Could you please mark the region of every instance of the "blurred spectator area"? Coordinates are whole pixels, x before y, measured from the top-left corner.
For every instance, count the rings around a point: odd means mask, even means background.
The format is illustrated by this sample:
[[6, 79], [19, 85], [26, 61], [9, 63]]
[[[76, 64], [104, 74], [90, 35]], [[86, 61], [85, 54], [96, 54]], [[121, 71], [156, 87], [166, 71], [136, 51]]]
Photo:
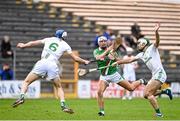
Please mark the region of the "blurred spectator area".
[[[154, 26], [157, 21], [161, 22], [160, 35], [161, 36], [160, 49], [161, 56], [167, 70], [169, 79], [168, 80], [172, 81], [176, 81], [179, 79], [178, 74], [180, 70], [179, 62], [178, 61], [180, 53], [180, 17], [180, 3], [174, 3], [165, 2], [158, 0], [86, 0], [37, 0], [34, 3], [33, 0], [7, 0], [9, 1], [0, 0], [0, 39], [5, 35], [11, 36], [12, 48], [16, 50], [16, 75], [17, 79], [23, 79], [27, 73], [31, 70], [33, 65], [40, 57], [42, 47], [38, 47], [30, 48], [22, 50], [20, 49], [16, 49], [15, 47], [18, 42], [25, 42], [31, 40], [41, 39], [45, 37], [52, 36], [54, 35], [54, 31], [59, 28], [64, 29], [68, 32], [68, 38], [67, 43], [71, 46], [73, 50], [79, 51], [80, 56], [84, 58], [92, 58], [93, 44], [90, 43], [94, 38], [97, 31], [103, 28], [119, 31], [119, 34], [131, 34], [131, 27], [136, 21], [141, 28], [141, 33], [151, 40], [153, 42], [155, 38], [153, 30]], [[147, 68], [142, 64], [142, 69], [138, 69], [137, 78], [145, 76], [144, 72], [147, 72], [147, 78], [151, 76], [148, 72]], [[94, 72], [82, 78], [83, 79], [98, 79], [98, 73]], [[95, 64], [91, 64], [89, 68], [95, 66]], [[69, 60], [65, 60], [65, 62]]]
[[[68, 13], [72, 15], [77, 18], [83, 18], [84, 21], [89, 21], [89, 23], [94, 23], [96, 27], [94, 31], [98, 31], [98, 27], [100, 26], [104, 27], [105, 25], [107, 29], [111, 29], [119, 32], [119, 34], [127, 35], [131, 35], [131, 27], [135, 22], [140, 26], [141, 30], [141, 34], [146, 36], [148, 38], [153, 42], [155, 41], [155, 38], [153, 29], [156, 22], [161, 22], [161, 27], [159, 32], [161, 41], [159, 47], [162, 60], [168, 73], [168, 79], [172, 81], [175, 80], [172, 75], [180, 72], [176, 68], [180, 69], [178, 61], [180, 54], [180, 17], [179, 19], [180, 11], [180, 4], [173, 1], [174, 2], [159, 0], [150, 0], [152, 1], [146, 0], [90, 0], [92, 1], [84, 0], [40, 0], [44, 3], [49, 4], [52, 8], [56, 8], [60, 9], [64, 13]], [[137, 72], [139, 78], [140, 77], [144, 76], [144, 72], [147, 72], [147, 77], [150, 77], [149, 72], [143, 65], [142, 68], [147, 71], [142, 71], [142, 69]], [[171, 65], [170, 62], [176, 63]]]
[[[31, 40], [43, 39], [43, 38], [51, 36], [54, 36], [55, 31], [58, 29], [63, 29], [67, 31], [68, 33], [68, 38], [67, 43], [71, 46], [73, 50], [75, 50], [79, 51], [81, 57], [86, 58], [87, 58], [87, 55], [91, 55], [92, 51], [91, 46], [90, 48], [89, 42], [91, 42], [95, 34], [95, 32], [91, 31], [91, 30], [93, 26], [89, 27], [85, 27], [83, 26], [83, 22], [82, 20], [76, 21], [72, 21], [71, 16], [66, 16], [66, 18], [62, 17], [60, 11], [59, 16], [52, 17], [53, 14], [50, 13], [43, 8], [45, 10], [43, 11], [35, 7], [39, 6], [34, 3], [30, 3], [30, 1], [26, 1], [10, 0], [6, 1], [0, 0], [0, 39], [2, 40], [4, 35], [7, 35], [11, 37], [11, 39], [12, 49], [16, 51], [16, 79], [24, 79], [25, 77], [33, 67], [33, 66], [38, 59], [40, 59], [42, 47], [43, 46], [23, 49], [20, 49], [16, 48], [17, 43], [20, 42], [27, 42]], [[65, 69], [63, 70], [68, 73], [64, 75], [65, 77], [73, 79], [72, 70], [67, 70]], [[68, 63], [72, 60], [65, 58], [62, 62], [68, 62], [64, 65], [68, 65]], [[1, 58], [0, 59], [0, 63], [2, 64], [5, 60]]]
[[162, 23], [160, 30], [161, 40], [160, 49], [165, 50], [170, 50], [170, 54], [180, 54], [179, 49], [180, 51], [180, 46], [179, 48], [180, 42], [180, 34], [179, 36], [180, 28], [180, 17], [179, 19], [180, 11], [180, 4], [174, 2], [172, 3], [160, 0], [150, 0], [152, 1], [146, 0], [90, 0], [92, 1], [84, 0], [40, 0], [43, 2], [49, 3], [51, 7], [55, 7], [60, 9], [64, 12], [71, 13], [75, 16], [82, 17], [84, 18], [84, 20], [95, 22], [97, 25], [101, 25], [106, 26], [110, 29], [117, 30], [122, 34], [130, 34], [131, 27], [136, 21], [141, 28], [142, 32], [142, 34], [147, 36], [150, 40], [154, 40], [154, 35], [153, 28], [156, 22], [158, 21]]

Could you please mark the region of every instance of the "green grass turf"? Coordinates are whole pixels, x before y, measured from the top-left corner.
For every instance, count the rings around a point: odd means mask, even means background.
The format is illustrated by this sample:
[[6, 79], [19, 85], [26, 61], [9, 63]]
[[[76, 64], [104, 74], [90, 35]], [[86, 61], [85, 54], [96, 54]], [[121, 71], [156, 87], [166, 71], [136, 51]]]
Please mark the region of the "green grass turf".
[[163, 118], [158, 118], [154, 116], [154, 111], [148, 101], [144, 99], [134, 99], [130, 101], [129, 100], [113, 99], [105, 99], [105, 117], [100, 117], [96, 114], [98, 113], [98, 109], [96, 99], [69, 99], [68, 98], [67, 103], [75, 112], [74, 114], [69, 114], [65, 113], [60, 110], [59, 101], [54, 99], [35, 99], [33, 100], [27, 99], [24, 104], [16, 108], [12, 108], [11, 105], [15, 100], [9, 99], [0, 99], [0, 120], [55, 120], [180, 120], [180, 98], [175, 98], [171, 101], [167, 98], [160, 98], [162, 99], [158, 99], [159, 105], [160, 103], [161, 111], [163, 112], [164, 116]]

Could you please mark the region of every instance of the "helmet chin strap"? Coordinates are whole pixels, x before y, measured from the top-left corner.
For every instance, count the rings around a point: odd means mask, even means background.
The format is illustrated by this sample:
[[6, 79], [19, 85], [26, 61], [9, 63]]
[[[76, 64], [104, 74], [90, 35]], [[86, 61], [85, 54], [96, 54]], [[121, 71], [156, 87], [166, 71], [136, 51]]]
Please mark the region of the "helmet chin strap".
[[58, 38], [61, 40], [65, 40], [64, 41], [68, 39], [65, 37], [66, 38], [62, 37]]
[[65, 40], [67, 39], [62, 37], [62, 40], [66, 41]]

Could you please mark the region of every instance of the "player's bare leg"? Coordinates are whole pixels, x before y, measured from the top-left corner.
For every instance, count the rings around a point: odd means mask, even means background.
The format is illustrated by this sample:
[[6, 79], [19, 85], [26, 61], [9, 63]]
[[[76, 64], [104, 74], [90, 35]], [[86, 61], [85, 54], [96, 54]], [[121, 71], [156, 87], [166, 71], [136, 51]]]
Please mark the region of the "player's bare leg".
[[125, 99], [131, 100], [132, 98], [132, 96], [133, 92], [131, 91], [127, 91], [129, 90], [124, 89], [124, 93], [122, 99], [123, 100], [127, 100]]
[[104, 114], [104, 103], [103, 94], [105, 90], [108, 86], [108, 85], [105, 81], [99, 80], [98, 87], [97, 98], [99, 109], [100, 110], [98, 114], [100, 116], [104, 116], [105, 112]]
[[65, 102], [64, 93], [63, 89], [61, 85], [60, 78], [55, 78], [57, 79], [54, 79], [53, 83], [55, 87], [57, 90], [58, 99], [59, 97], [61, 101], [61, 107], [62, 111], [70, 114], [73, 114], [74, 112], [72, 109], [68, 108]]
[[126, 100], [127, 94], [127, 90], [125, 88], [123, 91], [123, 95], [122, 100]]
[[27, 91], [29, 85], [36, 80], [39, 79], [39, 76], [35, 74], [30, 72], [25, 79], [22, 84], [21, 91], [21, 93], [19, 99], [18, 99], [12, 104], [12, 108], [13, 106], [14, 108], [21, 104], [23, 104], [25, 100], [24, 99], [25, 94]]
[[131, 91], [129, 91], [128, 99], [131, 100], [132, 100], [133, 92]]
[[154, 95], [155, 95], [156, 91], [160, 88], [162, 83], [160, 81], [154, 80], [150, 80], [146, 86], [144, 92], [144, 97], [149, 100], [150, 103], [154, 109], [156, 113], [156, 116], [161, 117], [163, 117], [162, 113], [160, 111], [158, 103]]
[[126, 80], [121, 81], [118, 83], [117, 84], [123, 87], [129, 91], [134, 91], [137, 87], [143, 83], [145, 82], [141, 79], [136, 81], [135, 81], [131, 83], [130, 83]]

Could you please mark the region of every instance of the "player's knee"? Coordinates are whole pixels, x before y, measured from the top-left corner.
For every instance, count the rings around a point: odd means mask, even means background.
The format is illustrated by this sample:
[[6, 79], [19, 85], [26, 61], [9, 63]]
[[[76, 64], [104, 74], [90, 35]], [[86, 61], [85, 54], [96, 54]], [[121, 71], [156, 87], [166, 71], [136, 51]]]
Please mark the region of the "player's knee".
[[148, 96], [146, 95], [143, 96], [145, 97], [143, 98], [148, 99]]
[[58, 84], [54, 86], [57, 88], [61, 88], [62, 87]]
[[28, 79], [27, 78], [24, 82], [28, 84], [32, 83], [30, 82], [32, 81]]
[[59, 83], [58, 83], [54, 85], [58, 88], [62, 88], [61, 84]]
[[127, 90], [129, 91], [134, 91], [134, 88], [132, 87]]
[[97, 93], [98, 97], [103, 97], [103, 92], [102, 91], [98, 91]]
[[149, 92], [145, 92], [144, 94], [144, 98], [147, 99], [149, 99], [147, 98], [151, 95], [150, 94]]

